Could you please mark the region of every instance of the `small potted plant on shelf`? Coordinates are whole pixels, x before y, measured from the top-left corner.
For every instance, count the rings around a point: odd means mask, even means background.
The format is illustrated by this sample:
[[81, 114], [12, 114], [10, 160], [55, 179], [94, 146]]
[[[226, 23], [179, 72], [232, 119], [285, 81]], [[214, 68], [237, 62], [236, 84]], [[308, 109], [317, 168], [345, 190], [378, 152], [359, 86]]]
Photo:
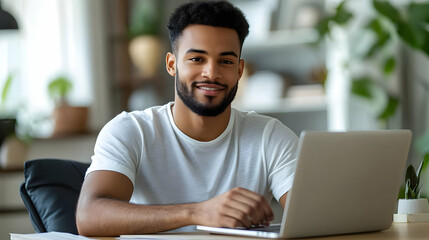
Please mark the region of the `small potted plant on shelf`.
[[50, 98], [54, 101], [55, 105], [54, 114], [53, 112], [54, 126], [53, 137], [64, 136], [81, 133], [85, 133], [87, 129], [88, 107], [71, 106], [68, 102], [67, 98], [73, 86], [72, 82], [65, 76], [58, 76], [51, 81], [48, 86], [48, 91]]
[[399, 199], [398, 206], [398, 214], [404, 214], [425, 213], [429, 213], [429, 204], [427, 198], [421, 198], [421, 192], [422, 186], [420, 183], [421, 175], [422, 171], [425, 166], [425, 162], [424, 158], [421, 162], [417, 172], [415, 170], [413, 166], [409, 165], [406, 172], [405, 181], [405, 199]]

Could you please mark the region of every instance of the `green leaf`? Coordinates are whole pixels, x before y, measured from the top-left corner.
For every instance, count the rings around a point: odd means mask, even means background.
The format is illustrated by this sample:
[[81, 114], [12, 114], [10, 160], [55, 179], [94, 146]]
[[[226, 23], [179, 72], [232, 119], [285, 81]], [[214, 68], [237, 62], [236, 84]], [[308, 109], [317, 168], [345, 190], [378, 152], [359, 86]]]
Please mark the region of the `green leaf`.
[[55, 101], [65, 101], [66, 96], [68, 95], [73, 86], [72, 84], [68, 78], [64, 76], [59, 76], [51, 81], [48, 86], [48, 91], [51, 98]]
[[417, 195], [415, 191], [410, 191], [411, 200], [412, 199], [417, 199]]
[[424, 158], [420, 163], [418, 168], [417, 171], [417, 177], [419, 181], [420, 179], [420, 175], [422, 171], [424, 168], [425, 163]]
[[363, 78], [354, 79], [352, 82], [351, 92], [356, 95], [364, 98], [371, 99], [373, 98], [372, 90], [375, 86], [374, 87], [374, 82], [368, 77], [361, 77]]
[[422, 30], [423, 38], [422, 43], [420, 47], [420, 48], [424, 54], [425, 53], [429, 58], [429, 32], [425, 30]]
[[321, 39], [327, 35], [328, 34], [330, 34], [330, 31], [329, 24], [332, 18], [328, 17], [323, 19], [317, 24], [316, 28], [317, 30], [319, 35], [319, 39]]
[[424, 161], [423, 170], [421, 171], [424, 171], [427, 167], [429, 164], [429, 153], [428, 153], [424, 155], [423, 160]]
[[368, 24], [364, 27], [366, 28], [373, 31], [377, 36], [379, 36], [383, 34], [385, 32], [382, 26], [381, 25], [380, 20], [377, 18], [373, 18], [375, 19], [370, 20]]
[[410, 187], [410, 180], [408, 179], [406, 180], [405, 189], [405, 199], [412, 199], [412, 197]]
[[396, 26], [398, 34], [403, 41], [410, 46], [414, 48], [419, 48], [419, 46], [421, 46], [424, 39], [419, 32], [422, 32], [420, 31], [418, 26], [415, 26], [407, 23], [403, 21], [397, 21]]
[[429, 131], [422, 136], [417, 139], [415, 145], [417, 152], [422, 155], [426, 155], [429, 154]]
[[419, 187], [416, 192], [416, 199], [419, 199], [421, 195], [421, 191], [422, 189], [423, 188]]
[[395, 69], [396, 61], [394, 57], [390, 57], [385, 61], [384, 66], [384, 74], [387, 75], [391, 74], [394, 70]]
[[353, 16], [353, 14], [347, 10], [344, 6], [344, 5], [346, 1], [344, 1], [337, 7], [335, 16], [331, 19], [335, 22], [340, 25], [345, 25]]
[[408, 5], [407, 10], [407, 15], [411, 22], [420, 23], [425, 23], [423, 22], [429, 23], [429, 3], [427, 2], [425, 2], [419, 3], [412, 2]]
[[134, 3], [131, 9], [130, 18], [129, 24], [130, 22], [129, 34], [131, 38], [141, 35], [157, 35], [160, 33], [160, 29], [162, 29], [161, 25], [161, 21], [162, 17], [159, 10], [160, 5], [159, 1], [153, 0], [136, 0], [138, 1], [133, 1]]
[[373, 5], [377, 12], [382, 15], [388, 18], [394, 23], [401, 21], [401, 17], [400, 13], [392, 4], [387, 1], [374, 0], [373, 3]]
[[2, 106], [5, 106], [10, 89], [11, 85], [13, 81], [13, 78], [11, 74], [10, 73], [6, 80], [3, 86], [2, 91], [1, 99], [2, 101]]
[[414, 165], [409, 165], [406, 171], [406, 175], [405, 178], [408, 186], [411, 190], [415, 189], [415, 188], [417, 184], [417, 178], [415, 170], [413, 166]]
[[391, 37], [387, 34], [382, 35], [378, 36], [377, 40], [371, 47], [365, 57], [367, 58], [371, 58], [374, 54], [382, 49], [386, 44], [390, 38]]
[[389, 96], [389, 98], [384, 110], [381, 113], [378, 117], [379, 120], [383, 120], [386, 121], [387, 119], [395, 114], [397, 107], [399, 104], [399, 100], [396, 98], [392, 96]]

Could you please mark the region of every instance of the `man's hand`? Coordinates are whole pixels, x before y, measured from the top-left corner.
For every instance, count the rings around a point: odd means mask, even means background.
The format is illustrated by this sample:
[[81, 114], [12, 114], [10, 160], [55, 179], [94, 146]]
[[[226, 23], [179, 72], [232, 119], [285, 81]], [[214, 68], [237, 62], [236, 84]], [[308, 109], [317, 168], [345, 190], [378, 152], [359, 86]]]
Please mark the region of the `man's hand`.
[[228, 227], [232, 228], [239, 227], [250, 227], [253, 225], [264, 225], [268, 226], [274, 217], [273, 213], [269, 205], [262, 196], [246, 189], [237, 187], [225, 193], [201, 203], [196, 204], [195, 214], [194, 212], [195, 222], [199, 225], [203, 225], [217, 227]]

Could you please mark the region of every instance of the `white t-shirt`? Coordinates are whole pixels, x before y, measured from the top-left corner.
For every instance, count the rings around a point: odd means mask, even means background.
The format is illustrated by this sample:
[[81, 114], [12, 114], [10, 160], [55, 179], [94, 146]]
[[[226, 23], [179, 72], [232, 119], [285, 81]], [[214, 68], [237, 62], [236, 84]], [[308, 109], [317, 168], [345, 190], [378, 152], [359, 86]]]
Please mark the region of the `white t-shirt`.
[[134, 190], [130, 202], [138, 204], [174, 204], [200, 202], [207, 200], [238, 186], [251, 190], [265, 197], [268, 203], [274, 195], [277, 200], [291, 188], [296, 164], [298, 138], [293, 132], [276, 119], [250, 112], [243, 112], [232, 108], [229, 123], [225, 131], [217, 138], [208, 142], [203, 142], [192, 139], [179, 130], [174, 122], [171, 111], [172, 102], [162, 106], [153, 107], [143, 111], [123, 112], [110, 121], [101, 131], [97, 139], [91, 165], [86, 174], [98, 170], [108, 170], [122, 173], [130, 179], [134, 186]]

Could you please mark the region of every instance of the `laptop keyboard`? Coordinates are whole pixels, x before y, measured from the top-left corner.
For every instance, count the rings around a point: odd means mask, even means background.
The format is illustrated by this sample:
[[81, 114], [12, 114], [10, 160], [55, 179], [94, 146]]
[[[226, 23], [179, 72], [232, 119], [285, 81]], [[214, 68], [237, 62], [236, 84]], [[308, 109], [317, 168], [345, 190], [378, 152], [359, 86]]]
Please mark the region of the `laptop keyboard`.
[[279, 225], [273, 225], [275, 226], [261, 227], [257, 227], [252, 229], [254, 230], [266, 232], [278, 232], [280, 231], [280, 227], [282, 226]]
[[280, 231], [280, 227], [282, 227], [279, 225], [272, 225], [267, 227], [261, 226], [257, 226], [249, 228], [239, 228], [237, 229], [250, 230], [254, 231], [269, 232], [278, 232]]

